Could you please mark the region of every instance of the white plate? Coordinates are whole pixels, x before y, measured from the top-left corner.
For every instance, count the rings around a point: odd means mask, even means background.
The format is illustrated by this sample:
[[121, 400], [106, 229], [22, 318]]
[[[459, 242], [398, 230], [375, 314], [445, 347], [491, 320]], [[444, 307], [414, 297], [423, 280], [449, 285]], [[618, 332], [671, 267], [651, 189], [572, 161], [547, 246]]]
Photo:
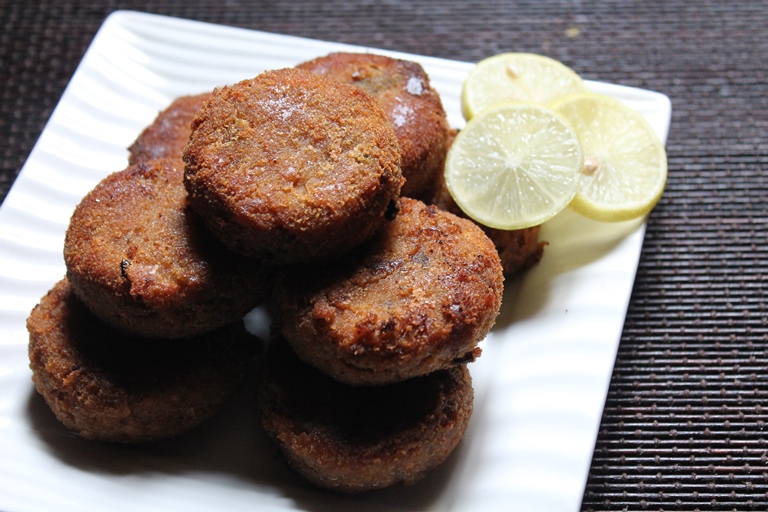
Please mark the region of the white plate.
[[[418, 485], [351, 497], [316, 491], [284, 468], [257, 425], [252, 402], [252, 386], [247, 386], [218, 418], [182, 438], [147, 447], [131, 448], [84, 442], [65, 432], [34, 391], [27, 364], [25, 319], [40, 297], [64, 275], [62, 244], [69, 217], [80, 198], [108, 173], [125, 168], [128, 146], [161, 109], [179, 95], [204, 91], [334, 51], [367, 51], [361, 48], [131, 12], [117, 12], [105, 20], [0, 210], [0, 508], [6, 512], [92, 510], [271, 510], [458, 510], [575, 511], [579, 508], [644, 235], [644, 223], [595, 224], [567, 211], [546, 225], [542, 237], [550, 242], [542, 263], [520, 279], [508, 282], [501, 317], [484, 345], [484, 355], [471, 367], [476, 389], [475, 411], [467, 436], [449, 461]], [[459, 104], [460, 86], [472, 64], [383, 51], [370, 50], [421, 62], [441, 96], [453, 126], [463, 126]], [[665, 141], [672, 108], [666, 95], [590, 81], [590, 87], [621, 99], [645, 114]]]

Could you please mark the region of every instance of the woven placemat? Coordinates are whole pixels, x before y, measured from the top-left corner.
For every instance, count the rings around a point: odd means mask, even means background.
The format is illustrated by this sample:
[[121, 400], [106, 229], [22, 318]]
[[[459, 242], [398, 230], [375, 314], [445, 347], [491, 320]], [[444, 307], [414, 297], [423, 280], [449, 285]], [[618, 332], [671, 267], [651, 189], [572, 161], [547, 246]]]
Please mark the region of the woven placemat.
[[670, 175], [666, 194], [649, 218], [646, 238], [582, 506], [583, 510], [768, 510], [768, 445], [765, 434], [768, 403], [768, 326], [764, 288], [768, 258], [768, 58], [768, 1], [526, 2], [396, 2], [355, 4], [346, 2], [263, 2], [257, 7], [245, 2], [129, 2], [0, 0], [0, 184], [0, 198], [5, 196], [99, 26], [112, 9], [132, 9], [242, 27], [471, 61], [502, 51], [532, 51], [558, 58], [588, 78], [657, 90], [671, 97], [674, 112], [667, 145]]

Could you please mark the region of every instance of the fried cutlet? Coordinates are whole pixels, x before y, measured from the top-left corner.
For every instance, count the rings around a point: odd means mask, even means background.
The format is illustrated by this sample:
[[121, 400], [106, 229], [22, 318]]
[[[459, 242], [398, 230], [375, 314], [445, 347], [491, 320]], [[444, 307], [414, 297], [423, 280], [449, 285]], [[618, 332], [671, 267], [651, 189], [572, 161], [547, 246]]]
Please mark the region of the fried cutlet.
[[398, 145], [392, 128], [382, 110], [369, 95], [354, 87], [297, 69], [283, 69], [266, 72], [231, 86], [217, 88], [194, 119], [190, 141], [184, 152], [186, 186], [193, 206], [205, 220], [210, 230], [235, 252], [279, 264], [333, 259], [369, 238], [384, 224], [387, 213], [399, 195], [402, 182]]
[[473, 392], [470, 374], [464, 364], [392, 385], [369, 387], [354, 387], [339, 383], [299, 360], [282, 339], [269, 343], [258, 400], [263, 425], [267, 433], [282, 453], [289, 466], [313, 484], [332, 490], [351, 493], [383, 488], [398, 484], [412, 484], [424, 477], [427, 472], [443, 463], [457, 446], [467, 428], [473, 409]]
[[409, 198], [402, 198], [399, 203], [399, 213], [369, 243], [337, 264], [320, 269], [315, 267], [293, 268], [282, 273], [276, 285], [275, 301], [281, 332], [301, 358], [339, 381], [355, 385], [371, 385], [392, 383], [453, 366], [458, 362], [475, 360], [480, 351], [478, 344], [489, 332], [500, 310], [504, 279], [498, 254], [493, 244], [478, 226], [470, 221]]

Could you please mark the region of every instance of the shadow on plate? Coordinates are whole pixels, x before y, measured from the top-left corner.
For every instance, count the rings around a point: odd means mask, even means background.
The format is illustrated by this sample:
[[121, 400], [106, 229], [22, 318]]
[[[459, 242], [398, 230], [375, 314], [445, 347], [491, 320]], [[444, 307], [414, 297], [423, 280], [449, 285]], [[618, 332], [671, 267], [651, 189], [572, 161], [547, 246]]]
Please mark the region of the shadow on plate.
[[[506, 280], [501, 312], [493, 329], [501, 331], [515, 322], [535, 317], [552, 298], [553, 281], [563, 278], [567, 279], [569, 274], [599, 262], [616, 251], [632, 236], [642, 236], [641, 228], [645, 218], [625, 222], [611, 223], [593, 221], [567, 209], [542, 226], [540, 239], [549, 243], [545, 249], [540, 263], [522, 274], [510, 277]], [[626, 262], [634, 268], [636, 260]], [[638, 254], [633, 253], [627, 256], [636, 258]]]
[[68, 466], [107, 478], [130, 476], [145, 478], [180, 478], [190, 477], [188, 486], [199, 480], [228, 481], [222, 492], [234, 482], [236, 488], [253, 490], [255, 500], [261, 492], [270, 497], [295, 503], [297, 509], [318, 512], [365, 510], [373, 511], [411, 510], [416, 511], [431, 509], [435, 501], [446, 492], [466, 448], [465, 439], [447, 461], [414, 486], [399, 486], [357, 495], [338, 494], [316, 488], [289, 469], [260, 426], [255, 404], [256, 377], [254, 372], [232, 399], [217, 415], [195, 429], [172, 439], [137, 445], [129, 445], [88, 441], [65, 429], [56, 418], [41, 396], [31, 386], [26, 408], [29, 424], [44, 443], [51, 455]]
[[66, 464], [85, 471], [110, 475], [138, 474], [142, 473], [177, 474], [200, 471], [229, 473], [245, 480], [258, 481], [263, 465], [259, 460], [274, 460], [274, 452], [268, 439], [259, 430], [254, 402], [255, 377], [251, 376], [225, 406], [216, 415], [200, 426], [175, 438], [136, 445], [88, 441], [65, 429], [58, 421], [40, 395], [32, 387], [27, 406], [28, 418], [33, 428], [50, 449], [50, 453]]

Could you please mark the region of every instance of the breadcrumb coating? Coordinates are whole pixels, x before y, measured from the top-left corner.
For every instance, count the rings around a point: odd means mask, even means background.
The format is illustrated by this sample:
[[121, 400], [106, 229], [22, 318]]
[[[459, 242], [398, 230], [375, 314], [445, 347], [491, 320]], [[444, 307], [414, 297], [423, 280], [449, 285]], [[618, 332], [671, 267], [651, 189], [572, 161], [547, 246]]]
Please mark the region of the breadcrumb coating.
[[276, 286], [276, 299], [282, 333], [301, 358], [339, 381], [355, 385], [375, 385], [396, 382], [475, 359], [480, 353], [478, 343], [488, 334], [500, 310], [504, 279], [498, 255], [491, 241], [474, 223], [409, 198], [401, 198], [398, 215], [382, 229], [373, 240], [359, 251], [332, 267], [295, 269], [283, 272]]
[[355, 493], [388, 487], [398, 484], [410, 485], [422, 479], [426, 473], [443, 463], [458, 445], [468, 426], [473, 410], [473, 391], [471, 377], [465, 365], [458, 366], [387, 386], [367, 387], [354, 387], [339, 383], [299, 360], [283, 340], [272, 341], [265, 357], [264, 377], [259, 390], [259, 407], [264, 428], [292, 468], [314, 485], [340, 492]]
[[241, 322], [195, 338], [178, 340], [143, 338], [126, 334], [99, 321], [74, 294], [66, 278], [55, 285], [32, 311], [27, 321], [30, 366], [36, 388], [64, 426], [86, 439], [124, 443], [138, 443], [172, 437], [197, 426], [217, 412], [235, 390], [261, 347], [261, 341], [246, 332]]
[[431, 85], [427, 74], [419, 63], [375, 54], [338, 52], [299, 64], [297, 68], [307, 70], [362, 89], [372, 96], [382, 108], [392, 125], [400, 147], [402, 172], [406, 181], [401, 192], [402, 196], [425, 200], [435, 178], [442, 170], [445, 158], [449, 127], [440, 97]]
[[185, 182], [192, 204], [206, 221], [209, 228], [233, 251], [277, 263], [310, 262], [320, 259], [333, 259], [369, 238], [383, 225], [387, 211], [399, 195], [402, 182], [399, 150], [393, 130], [381, 109], [370, 96], [356, 88], [296, 69], [282, 69], [263, 73], [252, 79], [216, 89], [193, 121], [191, 139], [183, 154], [186, 163]]
[[111, 325], [142, 336], [172, 338], [192, 336], [234, 322], [261, 303], [271, 294], [272, 284], [271, 270], [260, 263], [230, 252], [209, 233], [197, 215], [188, 208], [182, 169], [171, 160], [155, 160], [138, 164], [108, 176], [86, 195], [74, 211], [65, 237], [64, 256], [68, 276], [76, 293], [97, 316]]

